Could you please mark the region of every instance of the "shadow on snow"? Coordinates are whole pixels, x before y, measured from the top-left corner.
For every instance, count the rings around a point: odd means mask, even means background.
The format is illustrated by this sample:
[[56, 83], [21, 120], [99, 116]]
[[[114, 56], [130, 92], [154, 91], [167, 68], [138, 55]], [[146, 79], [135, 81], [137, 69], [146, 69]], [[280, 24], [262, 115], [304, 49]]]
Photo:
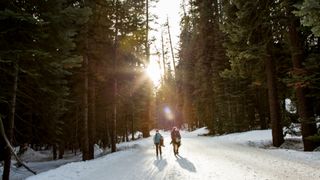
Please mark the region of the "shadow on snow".
[[179, 155], [175, 156], [177, 157], [177, 161], [181, 167], [191, 172], [196, 172], [196, 168], [195, 168], [194, 164], [187, 159]]
[[167, 160], [166, 159], [162, 159], [162, 156], [159, 157], [161, 158], [157, 157], [157, 159], [152, 163], [159, 169], [157, 170], [162, 171], [165, 167], [167, 164]]

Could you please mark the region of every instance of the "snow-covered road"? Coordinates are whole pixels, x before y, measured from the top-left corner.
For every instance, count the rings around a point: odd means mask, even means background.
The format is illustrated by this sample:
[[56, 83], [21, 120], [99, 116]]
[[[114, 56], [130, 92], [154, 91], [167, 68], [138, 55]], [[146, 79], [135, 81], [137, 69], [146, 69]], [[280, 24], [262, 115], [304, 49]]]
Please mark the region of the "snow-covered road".
[[152, 144], [151, 138], [141, 140], [132, 148], [105, 156], [98, 159], [86, 162], [80, 162], [68, 164], [59, 168], [29, 178], [29, 180], [47, 179], [54, 180], [68, 179], [97, 180], [104, 180], [108, 179], [113, 180], [125, 180], [136, 179], [134, 180], [153, 179], [180, 179], [197, 179], [202, 180], [209, 179], [220, 180], [235, 179], [239, 180], [262, 179], [286, 179], [313, 180], [320, 179], [320, 156], [317, 160], [314, 153], [307, 154], [303, 152], [293, 152], [285, 150], [265, 149], [247, 146], [240, 143], [233, 143], [222, 138], [202, 137], [193, 136], [186, 133], [183, 137], [179, 156], [174, 156], [170, 145], [169, 134], [163, 132], [165, 139], [165, 146], [162, 156], [157, 158], [155, 154], [155, 148]]

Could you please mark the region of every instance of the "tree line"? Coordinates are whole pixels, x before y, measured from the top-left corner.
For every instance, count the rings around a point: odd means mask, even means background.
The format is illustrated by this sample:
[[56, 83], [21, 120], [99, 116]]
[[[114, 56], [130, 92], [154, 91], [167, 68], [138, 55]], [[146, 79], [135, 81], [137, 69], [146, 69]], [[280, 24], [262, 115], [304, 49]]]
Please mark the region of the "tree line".
[[[53, 150], [53, 159], [62, 158], [65, 150], [82, 151], [83, 160], [94, 159], [94, 144], [109, 148], [115, 153], [117, 142], [135, 139], [134, 132], [141, 131], [144, 137], [148, 137], [151, 127], [166, 128], [185, 125], [191, 130], [198, 127], [207, 126], [213, 135], [257, 129], [272, 128], [273, 145], [278, 147], [284, 142], [283, 127], [293, 122], [301, 122], [304, 147], [304, 151], [311, 151], [319, 145], [316, 122], [320, 110], [319, 77], [320, 39], [319, 2], [312, 0], [247, 1], [243, 0], [196, 0], [182, 1], [182, 11], [179, 55], [174, 54], [171, 40], [169, 18], [163, 27], [161, 48], [157, 54], [164, 74], [159, 89], [152, 88], [152, 82], [144, 73], [150, 58], [150, 46], [153, 42], [149, 36], [150, 22], [156, 19], [148, 10], [156, 1], [148, 0], [99, 0], [89, 1], [81, 0], [14, 1], [2, 0], [0, 6], [0, 114], [8, 140], [15, 146], [26, 143], [35, 149], [47, 148]], [[5, 143], [4, 139], [0, 138], [1, 160], [5, 159], [3, 179], [9, 179], [11, 153]], [[287, 110], [286, 105], [289, 98], [297, 112]], [[169, 106], [173, 117], [168, 117], [163, 111]]]
[[[187, 2], [183, 0], [183, 14], [181, 22], [180, 48], [179, 55], [180, 60], [177, 67], [177, 85], [179, 89], [179, 108], [190, 129], [204, 125], [208, 126], [211, 134], [220, 134], [245, 131], [253, 129], [261, 129], [272, 128], [272, 135], [273, 145], [278, 147], [284, 142], [283, 127], [293, 123], [301, 123], [301, 127], [305, 151], [311, 151], [320, 145], [316, 124], [320, 112], [319, 93], [319, 65], [320, 59], [319, 2], [315, 0], [306, 0], [302, 1], [294, 0], [267, 1], [257, 0], [252, 1], [240, 0], [190, 0]], [[287, 111], [286, 100], [290, 99], [297, 112]]]
[[[31, 1], [15, 1], [5, 0], [0, 3], [0, 103], [0, 114], [4, 124], [5, 132], [10, 142], [15, 146], [22, 145], [26, 143], [35, 149], [49, 148], [53, 150], [53, 159], [63, 158], [65, 150], [81, 150], [83, 160], [94, 159], [94, 144], [98, 144], [103, 147], [110, 147], [112, 152], [116, 151], [116, 144], [121, 141], [135, 140], [134, 134], [138, 131], [142, 132], [144, 137], [149, 137], [149, 129], [152, 125], [150, 111], [152, 91], [151, 81], [146, 76], [144, 71], [148, 63], [150, 38], [148, 37], [149, 23], [154, 18], [148, 11], [149, 7], [153, 5], [155, 1], [143, 0], [112, 0], [108, 1], [98, 0], [93, 1], [65, 0]], [[9, 179], [11, 153], [1, 136], [1, 160], [5, 160], [3, 179]]]

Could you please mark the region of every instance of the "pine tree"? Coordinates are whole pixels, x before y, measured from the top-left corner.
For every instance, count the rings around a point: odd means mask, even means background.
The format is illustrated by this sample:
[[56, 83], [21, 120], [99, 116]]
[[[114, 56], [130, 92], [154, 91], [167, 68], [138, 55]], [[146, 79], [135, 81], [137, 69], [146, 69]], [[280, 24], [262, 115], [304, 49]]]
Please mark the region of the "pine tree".
[[274, 6], [276, 4], [269, 2], [262, 3], [259, 1], [249, 2], [239, 0], [241, 1], [234, 1], [230, 4], [226, 2], [224, 5], [227, 10], [225, 16], [227, 18], [224, 27], [225, 32], [228, 34], [230, 42], [226, 45], [228, 55], [231, 60], [231, 70], [241, 73], [245, 73], [251, 71], [245, 65], [254, 65], [255, 69], [261, 70], [261, 64], [265, 64], [265, 69], [268, 91], [270, 116], [272, 124], [273, 146], [280, 146], [284, 140], [283, 140], [281, 123], [280, 108], [277, 89], [276, 72], [275, 60], [272, 54], [272, 49], [274, 49], [274, 43], [272, 38], [271, 19], [273, 18], [270, 11]]
[[[296, 95], [298, 102], [298, 112], [301, 119], [302, 132], [304, 147], [304, 151], [311, 151], [319, 146], [320, 142], [317, 143], [308, 139], [309, 136], [313, 136], [317, 133], [317, 129], [312, 108], [311, 98], [307, 97], [309, 92], [309, 88], [303, 85], [296, 83], [295, 87]], [[289, 44], [291, 48], [291, 54], [293, 69], [293, 74], [296, 76], [303, 76], [305, 69], [303, 63], [305, 60], [305, 55], [304, 48], [302, 43], [303, 41], [301, 31], [297, 30], [300, 26], [299, 19], [295, 17], [292, 13], [293, 9], [293, 4], [297, 1], [288, 1], [287, 14], [288, 12], [288, 32]]]
[[[70, 52], [75, 48], [74, 37], [78, 30], [80, 24], [84, 22], [88, 13], [88, 9], [82, 9], [69, 2], [53, 0], [39, 3], [18, 1], [16, 2], [3, 2], [1, 12], [2, 35], [1, 40], [2, 48], [0, 57], [8, 62], [14, 57], [18, 57], [24, 61], [15, 61], [15, 67], [19, 67], [16, 72], [20, 72], [13, 84], [18, 88], [16, 96], [20, 103], [16, 103], [16, 111], [11, 111], [12, 117], [16, 114], [20, 114], [20, 118], [24, 120], [30, 113], [27, 124], [30, 127], [34, 119], [47, 119], [32, 125], [41, 128], [46, 128], [48, 136], [44, 136], [43, 140], [53, 144], [58, 140], [58, 136], [60, 132], [58, 125], [62, 123], [60, 117], [66, 110], [64, 107], [67, 101], [68, 89], [64, 79], [69, 73], [69, 69], [79, 64], [79, 58]], [[3, 178], [5, 179], [9, 177], [8, 169], [5, 168]], [[26, 141], [32, 141], [32, 137], [28, 136], [20, 138]], [[15, 123], [20, 128], [20, 120]], [[25, 127], [21, 132], [28, 131]], [[16, 43], [11, 43], [14, 38]], [[5, 73], [7, 69], [2, 69]], [[69, 26], [64, 26], [69, 23]]]
[[305, 0], [301, 3], [293, 5], [295, 6], [299, 9], [292, 12], [296, 15], [300, 17], [301, 24], [302, 24], [305, 26], [311, 27], [311, 29], [314, 35], [318, 37], [320, 37], [320, 2], [316, 0]]

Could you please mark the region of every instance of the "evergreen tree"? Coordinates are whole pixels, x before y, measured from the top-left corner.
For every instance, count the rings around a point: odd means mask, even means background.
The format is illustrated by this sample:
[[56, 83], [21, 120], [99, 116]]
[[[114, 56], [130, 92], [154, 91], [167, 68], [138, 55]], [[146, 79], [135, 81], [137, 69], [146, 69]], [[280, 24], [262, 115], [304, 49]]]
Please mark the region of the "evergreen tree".
[[[67, 101], [68, 92], [68, 88], [64, 79], [69, 75], [69, 69], [78, 65], [80, 61], [77, 55], [70, 52], [75, 48], [74, 38], [80, 25], [84, 23], [88, 14], [88, 9], [82, 9], [72, 2], [51, 0], [44, 2], [32, 2], [18, 1], [12, 2], [6, 1], [2, 3], [1, 16], [1, 47], [3, 47], [0, 56], [5, 67], [11, 61], [15, 70], [13, 83], [16, 90], [14, 95], [19, 103], [11, 103], [11, 119], [7, 126], [8, 131], [9, 139], [13, 137], [13, 128], [16, 123], [18, 128], [24, 121], [32, 130], [34, 127], [46, 129], [48, 136], [43, 136], [41, 140], [51, 144], [57, 143], [58, 135], [61, 131], [58, 125], [62, 123], [61, 118], [62, 114], [66, 111], [65, 105]], [[6, 164], [3, 176], [4, 180], [9, 177], [10, 155], [8, 151]], [[32, 135], [20, 138], [21, 141], [28, 142], [34, 142], [37, 132]], [[0, 77], [6, 79], [12, 75], [8, 74]], [[14, 123], [14, 116], [21, 117]], [[4, 92], [11, 92], [5, 89], [11, 85], [4, 87]], [[42, 121], [32, 123], [38, 118]], [[29, 131], [25, 127], [21, 132]], [[8, 68], [1, 69], [6, 73]], [[9, 96], [4, 94], [5, 98], [11, 97]], [[8, 110], [2, 113], [7, 114]], [[13, 144], [19, 143], [15, 141]]]
[[225, 15], [227, 19], [224, 28], [226, 33], [228, 34], [230, 43], [226, 44], [228, 56], [231, 58], [231, 70], [238, 72], [249, 72], [251, 68], [246, 66], [248, 64], [255, 69], [262, 70], [261, 65], [264, 63], [267, 82], [269, 102], [270, 117], [272, 126], [273, 146], [280, 146], [284, 140], [283, 140], [281, 119], [280, 112], [280, 102], [278, 98], [277, 91], [276, 66], [274, 57], [271, 50], [274, 49], [275, 40], [272, 38], [273, 34], [272, 29], [272, 21], [274, 13], [270, 10], [274, 9], [275, 3], [270, 2], [250, 1], [252, 2], [241, 1], [232, 1], [232, 4], [225, 2], [226, 9], [229, 9]]
[[311, 27], [311, 29], [314, 35], [318, 37], [320, 37], [320, 2], [316, 0], [305, 0], [301, 3], [293, 5], [295, 6], [299, 9], [294, 11], [294, 14], [300, 17], [300, 20], [303, 25]]
[[[317, 134], [317, 129], [313, 110], [312, 105], [312, 100], [308, 97], [309, 90], [308, 86], [304, 86], [304, 85], [296, 81], [295, 86], [296, 97], [298, 104], [298, 112], [301, 119], [302, 132], [304, 147], [304, 151], [311, 151], [320, 145], [320, 142], [315, 142], [308, 139], [308, 137]], [[298, 29], [300, 26], [299, 19], [292, 14], [293, 8], [293, 4], [297, 2], [293, 0], [287, 2], [287, 12], [288, 26], [287, 24], [288, 30], [288, 42], [290, 46], [291, 50], [291, 56], [293, 68], [293, 75], [298, 77], [300, 76], [304, 76], [305, 67], [302, 65], [305, 60], [305, 51], [302, 43], [303, 41], [302, 33]]]

